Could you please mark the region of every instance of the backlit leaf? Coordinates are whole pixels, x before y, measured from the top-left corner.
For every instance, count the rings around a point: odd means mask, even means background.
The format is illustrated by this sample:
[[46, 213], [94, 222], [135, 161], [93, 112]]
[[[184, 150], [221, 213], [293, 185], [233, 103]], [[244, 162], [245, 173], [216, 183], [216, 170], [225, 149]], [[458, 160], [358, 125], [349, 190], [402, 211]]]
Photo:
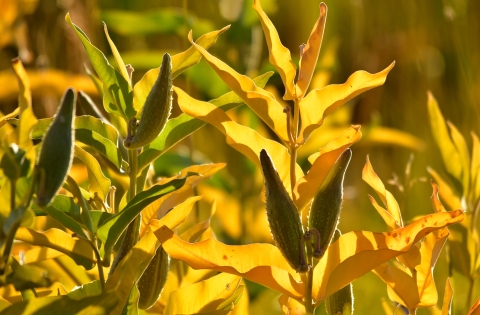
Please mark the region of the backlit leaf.
[[353, 98], [364, 92], [376, 87], [383, 85], [389, 72], [395, 66], [395, 61], [385, 69], [375, 74], [371, 74], [365, 71], [358, 71], [351, 75], [344, 84], [335, 84], [329, 85], [321, 89], [312, 90], [305, 98], [301, 99], [299, 103], [302, 126], [299, 138], [299, 141], [306, 140], [312, 132], [323, 124], [324, 118]]
[[445, 120], [440, 110], [436, 100], [430, 91], [428, 93], [428, 108], [431, 128], [434, 139], [438, 146], [445, 166], [448, 172], [453, 176], [460, 181], [462, 181], [462, 163], [461, 158], [448, 132]]
[[317, 62], [322, 42], [327, 14], [327, 8], [326, 4], [322, 2], [320, 5], [320, 10], [319, 17], [313, 28], [307, 43], [303, 50], [303, 54], [301, 57], [299, 75], [296, 85], [296, 96], [299, 98], [303, 98], [307, 91], [314, 72], [316, 67]]
[[136, 111], [133, 106], [133, 91], [128, 81], [116, 70], [110, 65], [102, 52], [92, 44], [83, 31], [71, 21], [70, 15], [68, 13], [65, 18], [68, 24], [69, 23], [82, 43], [97, 74], [104, 85], [104, 94], [108, 96], [109, 100], [114, 103], [108, 102], [105, 108], [107, 112], [119, 115], [126, 119], [136, 116]]
[[[150, 262], [160, 244], [158, 240], [155, 236], [152, 231], [148, 231], [140, 240], [128, 253], [117, 266], [113, 274], [107, 279], [106, 286], [107, 289], [115, 289], [116, 296], [120, 302], [112, 314], [120, 313], [123, 307], [130, 295], [131, 290], [134, 284], [138, 281]], [[173, 229], [185, 220], [190, 212], [191, 208], [182, 206], [173, 209], [160, 220], [156, 221], [163, 226], [166, 226]]]
[[[160, 71], [160, 67], [149, 70], [134, 87], [134, 96], [133, 103], [134, 108], [138, 110], [143, 107], [148, 95], [156, 80]], [[174, 79], [181, 73], [190, 67], [198, 63], [202, 56], [194, 47], [191, 47], [183, 52], [172, 56], [172, 79]], [[197, 44], [206, 49], [210, 48], [211, 46], [215, 44], [219, 35], [226, 31], [230, 27], [226, 27], [220, 30], [208, 33], [197, 39], [196, 44]]]
[[210, 311], [220, 310], [224, 308], [220, 306], [224, 300], [226, 300], [234, 294], [240, 282], [241, 278], [237, 276], [225, 273], [222, 273], [209, 279], [189, 286], [184, 287], [171, 293], [164, 313], [165, 315], [202, 313]]
[[89, 190], [92, 195], [96, 192], [103, 202], [105, 200], [112, 182], [103, 174], [102, 169], [100, 165], [96, 159], [91, 155], [80, 147], [75, 144], [74, 156], [82, 161], [86, 165], [88, 173], [89, 183]]
[[470, 191], [470, 156], [466, 142], [464, 138], [457, 128], [449, 121], [446, 122], [450, 130], [450, 134], [454, 145], [459, 156], [462, 170], [462, 178], [459, 178], [462, 184], [462, 189], [463, 189], [462, 193], [464, 196], [468, 196]]
[[269, 52], [269, 61], [274, 66], [281, 77], [285, 88], [285, 94], [282, 99], [289, 100], [294, 100], [295, 88], [294, 82], [296, 75], [296, 67], [291, 58], [290, 52], [281, 42], [277, 30], [269, 18], [265, 13], [262, 8], [259, 0], [254, 0], [253, 8], [256, 10], [259, 16], [266, 39]]
[[330, 245], [325, 254], [314, 269], [313, 297], [319, 302], [340, 289], [355, 279], [379, 265], [397, 256], [410, 250], [413, 245], [430, 233], [440, 229], [448, 225], [462, 221], [466, 215], [460, 210], [455, 211], [430, 214], [418, 220], [403, 228], [387, 233], [377, 233], [362, 231], [355, 231], [347, 233], [341, 236], [339, 240]]
[[470, 200], [478, 200], [480, 197], [480, 171], [479, 173], [480, 167], [480, 142], [478, 137], [473, 131], [471, 134], [473, 142], [472, 153], [471, 166], [470, 173], [471, 181], [470, 185], [471, 189]]
[[[286, 148], [277, 142], [265, 138], [252, 129], [238, 124], [230, 119], [225, 112], [209, 103], [200, 101], [192, 98], [178, 87], [173, 87], [178, 99], [178, 103], [183, 112], [193, 117], [200, 119], [209, 123], [215, 127], [225, 135], [227, 139], [227, 143], [235, 149], [243, 154], [260, 167], [259, 156], [261, 150], [265, 149], [272, 158], [273, 162], [276, 167], [280, 177], [290, 194], [290, 172], [289, 170], [290, 156]], [[296, 169], [296, 178], [300, 178], [304, 175], [301, 169], [297, 164]]]
[[[139, 170], [143, 169], [153, 161], [183, 139], [197, 130], [204, 126], [206, 122], [183, 113], [178, 116], [169, 120], [160, 134], [154, 141], [144, 148], [138, 159], [138, 168]], [[227, 111], [243, 104], [243, 101], [233, 92], [228, 92], [220, 97], [209, 102], [225, 111]], [[262, 87], [265, 85], [273, 73], [271, 71], [266, 73], [253, 79], [253, 80], [257, 86]]]
[[223, 244], [211, 238], [194, 244], [188, 243], [182, 240], [164, 225], [156, 223], [151, 225], [152, 229], [164, 248], [169, 254], [173, 258], [185, 261], [194, 269], [209, 269], [234, 274], [258, 283], [284, 294], [299, 299], [304, 295], [304, 285], [300, 282], [300, 278], [296, 272], [290, 266], [277, 247], [269, 244], [255, 244], [236, 246]]
[[111, 254], [113, 247], [120, 237], [123, 232], [127, 227], [146, 206], [165, 195], [178, 189], [184, 185], [186, 178], [181, 179], [175, 179], [164, 185], [153, 185], [150, 189], [141, 192], [134, 197], [119, 214], [116, 215], [104, 223], [97, 231], [97, 235], [103, 243], [101, 253], [103, 256]]
[[305, 306], [301, 303], [300, 302], [285, 295], [282, 295], [278, 300], [282, 309], [284, 315], [305, 315], [306, 313]]
[[203, 181], [211, 178], [214, 174], [226, 165], [221, 163], [219, 164], [212, 164], [196, 165], [188, 167], [182, 170], [179, 175], [171, 178], [160, 181], [158, 184], [163, 184], [173, 179], [185, 177], [189, 172], [194, 173], [198, 173], [198, 175], [189, 176], [182, 187], [175, 191], [153, 202], [142, 210], [142, 221], [140, 229], [140, 236], [148, 225], [149, 221], [152, 219], [157, 219], [157, 216], [162, 217], [167, 211], [181, 203], [194, 194], [194, 189], [196, 185]]
[[78, 264], [84, 267], [88, 270], [92, 268], [96, 262], [93, 251], [89, 244], [83, 240], [74, 238], [70, 235], [58, 229], [50, 229], [44, 232], [40, 232], [27, 228], [19, 228], [15, 236], [15, 239], [21, 241], [37, 246], [43, 246], [51, 248], [63, 253], [69, 256]]
[[111, 312], [118, 303], [114, 293], [110, 292], [97, 296], [89, 297], [76, 301], [65, 295], [61, 296], [35, 298], [12, 304], [11, 306], [0, 312], [1, 315], [15, 315], [19, 314], [26, 315], [38, 315], [61, 314], [68, 310], [68, 314], [77, 315], [105, 315], [112, 314]]
[[295, 186], [294, 192], [296, 197], [294, 201], [298, 209], [300, 210], [306, 207], [315, 196], [323, 183], [329, 172], [339, 157], [344, 151], [361, 138], [360, 126], [352, 126], [341, 134], [341, 135], [331, 140], [325, 147], [321, 148], [319, 152], [309, 157], [309, 160], [312, 164], [312, 166], [307, 174], [298, 180]]
[[468, 315], [480, 315], [480, 298], [478, 298], [475, 302], [474, 304], [469, 311]]
[[[401, 214], [398, 203], [392, 194], [385, 187], [381, 179], [377, 175], [373, 169], [368, 156], [362, 172], [362, 179], [370, 186], [374, 189], [382, 201], [385, 206], [387, 211], [391, 214], [396, 221], [398, 227], [403, 227], [403, 222]], [[378, 206], [374, 207], [378, 210], [383, 208]], [[383, 216], [379, 210], [379, 213]]]
[[283, 140], [288, 142], [286, 115], [283, 111], [283, 107], [275, 99], [272, 94], [256, 86], [252, 79], [247, 76], [238, 73], [221, 60], [213, 56], [200, 46], [195, 44], [191, 37], [191, 33], [189, 33], [189, 40], [228, 86]]
[[442, 315], [451, 315], [451, 310], [453, 294], [453, 289], [450, 280], [450, 278], [447, 278], [445, 289], [445, 291], [442, 308]]
[[118, 68], [119, 71], [127, 82], [130, 83], [130, 78], [127, 71], [125, 64], [118, 51], [115, 45], [111, 39], [108, 32], [107, 26], [104, 22], [104, 31], [108, 42], [113, 54], [115, 60], [117, 64]]
[[462, 208], [462, 204], [459, 195], [455, 190], [452, 184], [448, 182], [437, 173], [433, 168], [427, 167], [427, 171], [433, 178], [435, 182], [439, 188], [439, 194], [441, 198], [442, 202], [444, 202], [448, 207], [451, 210]]
[[19, 116], [19, 124], [17, 131], [18, 145], [26, 151], [32, 149], [33, 145], [31, 141], [29, 136], [32, 128], [35, 124], [38, 121], [33, 112], [32, 105], [32, 98], [30, 88], [30, 83], [26, 72], [24, 68], [22, 63], [19, 58], [12, 59], [12, 65], [17, 78], [20, 89], [18, 99], [20, 111]]

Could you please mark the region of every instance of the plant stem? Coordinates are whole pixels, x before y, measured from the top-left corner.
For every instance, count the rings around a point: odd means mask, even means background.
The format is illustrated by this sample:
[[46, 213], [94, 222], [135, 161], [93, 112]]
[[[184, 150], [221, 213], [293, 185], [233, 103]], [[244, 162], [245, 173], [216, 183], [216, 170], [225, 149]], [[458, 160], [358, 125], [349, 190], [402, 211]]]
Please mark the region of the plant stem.
[[96, 258], [99, 276], [99, 280], [101, 285], [102, 292], [105, 291], [105, 279], [103, 270], [101, 257], [97, 247], [94, 242], [82, 236], [75, 233], [71, 237], [76, 237], [85, 241], [91, 246], [94, 252]]
[[11, 188], [10, 192], [11, 192], [10, 196], [11, 202], [10, 201], [11, 211], [13, 211], [15, 210], [15, 202], [16, 184], [16, 179], [11, 179]]
[[[115, 257], [109, 272], [109, 277], [112, 275], [117, 266], [120, 262], [135, 245], [138, 241], [139, 235], [139, 231], [141, 220], [140, 213], [128, 226], [125, 232], [125, 236], [123, 242], [120, 247]], [[130, 182], [129, 191], [127, 197], [127, 201], [129, 201], [135, 197], [136, 193], [137, 176], [138, 156], [138, 151], [135, 149], [131, 150], [128, 150], [129, 161], [130, 171], [129, 178], [130, 176]]]
[[136, 181], [137, 177], [138, 159], [138, 152], [135, 148], [134, 150], [130, 150], [128, 151], [129, 157], [130, 175], [129, 173], [130, 181], [129, 192], [128, 197], [128, 201], [130, 201], [136, 194]]
[[468, 297], [467, 304], [467, 309], [471, 307], [472, 306], [472, 302], [473, 294], [475, 283], [475, 277], [474, 279], [471, 275], [469, 283]]
[[305, 302], [305, 306], [306, 312], [307, 315], [313, 315], [314, 310], [314, 306], [312, 297], [313, 285], [313, 262], [312, 247], [311, 240], [310, 240], [306, 242], [307, 250], [307, 262], [311, 267], [308, 272], [306, 276], [307, 277]]

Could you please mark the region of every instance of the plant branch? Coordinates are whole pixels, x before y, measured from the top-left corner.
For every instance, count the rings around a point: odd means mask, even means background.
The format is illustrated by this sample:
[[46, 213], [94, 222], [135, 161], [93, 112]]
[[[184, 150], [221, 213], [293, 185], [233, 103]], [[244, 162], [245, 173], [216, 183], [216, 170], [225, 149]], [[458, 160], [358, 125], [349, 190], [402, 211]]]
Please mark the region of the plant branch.
[[92, 248], [94, 252], [96, 258], [99, 276], [99, 280], [101, 284], [101, 288], [103, 293], [105, 290], [105, 280], [102, 263], [101, 257], [97, 247], [92, 241], [82, 236], [75, 233], [73, 233], [72, 236], [83, 240], [87, 242]]

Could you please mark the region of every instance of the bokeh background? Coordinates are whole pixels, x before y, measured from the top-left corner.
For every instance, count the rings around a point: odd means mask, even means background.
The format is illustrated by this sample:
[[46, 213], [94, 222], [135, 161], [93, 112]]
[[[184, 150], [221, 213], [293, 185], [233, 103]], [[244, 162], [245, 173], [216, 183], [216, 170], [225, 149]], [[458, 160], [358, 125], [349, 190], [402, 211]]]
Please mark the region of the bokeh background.
[[[368, 154], [376, 171], [384, 181], [391, 180], [388, 187], [399, 201], [405, 221], [433, 211], [430, 202], [431, 188], [426, 167], [430, 165], [443, 173], [445, 169], [432, 137], [427, 110], [427, 90], [434, 94], [445, 117], [458, 127], [471, 147], [470, 131], [480, 132], [480, 1], [472, 0], [393, 1], [325, 0], [329, 10], [324, 38], [313, 86], [319, 88], [331, 83], [343, 83], [353, 71], [364, 70], [372, 73], [380, 71], [396, 60], [395, 66], [384, 85], [358, 97], [331, 116], [300, 153], [299, 158], [306, 168], [306, 157], [351, 124], [361, 124], [364, 138], [353, 146], [354, 157], [346, 175], [345, 198], [340, 225], [342, 232], [357, 230], [387, 231], [387, 227], [369, 202], [367, 195], [373, 193], [361, 179], [361, 171]], [[40, 118], [52, 116], [65, 87], [73, 86], [88, 93], [98, 105], [102, 102], [95, 87], [86, 74], [85, 67], [92, 69], [81, 44], [64, 20], [65, 14], [70, 11], [72, 19], [105, 54], [108, 58], [112, 58], [103, 30], [102, 20], [107, 24], [111, 36], [125, 61], [134, 67], [133, 83], [138, 81], [146, 71], [159, 66], [164, 52], [175, 54], [189, 47], [187, 32], [192, 29], [194, 38], [230, 24], [230, 28], [210, 50], [239, 72], [253, 77], [274, 69], [268, 62], [268, 51], [257, 15], [251, 7], [253, 0], [163, 0], [159, 1], [95, 0], [0, 0], [0, 110], [7, 114], [15, 109], [18, 87], [10, 63], [11, 58], [20, 56], [28, 71], [32, 87], [34, 112]], [[155, 162], [155, 173], [159, 176], [170, 175], [191, 164], [214, 162], [227, 162], [227, 167], [208, 182], [197, 187], [197, 192], [206, 196], [201, 207], [209, 207], [215, 199], [217, 203], [217, 212], [212, 224], [218, 238], [230, 244], [271, 241], [260, 195], [263, 180], [258, 169], [226, 144], [224, 136], [207, 125]], [[295, 61], [299, 58], [299, 45], [306, 42], [318, 15], [319, 1], [262, 0], [262, 5], [276, 26], [284, 45], [289, 48]], [[197, 99], [210, 100], [229, 90], [205, 62], [201, 62], [174, 81]], [[356, 314], [383, 314], [382, 298], [388, 300], [385, 285], [371, 273], [353, 282]], [[249, 282], [251, 314], [281, 314], [277, 301], [279, 294]], [[245, 105], [229, 114], [236, 120], [256, 128], [259, 132], [273, 136], [262, 123]], [[445, 252], [440, 257], [434, 273], [441, 302], [449, 270]], [[459, 275], [455, 284], [455, 314], [465, 314], [465, 283]], [[269, 82], [268, 90], [283, 96], [281, 78], [276, 73]], [[410, 177], [412, 184], [406, 183], [405, 168], [413, 153], [414, 158]], [[423, 309], [420, 314], [435, 313]], [[477, 287], [473, 296], [478, 296], [480, 291]], [[180, 114], [177, 106], [172, 115]]]

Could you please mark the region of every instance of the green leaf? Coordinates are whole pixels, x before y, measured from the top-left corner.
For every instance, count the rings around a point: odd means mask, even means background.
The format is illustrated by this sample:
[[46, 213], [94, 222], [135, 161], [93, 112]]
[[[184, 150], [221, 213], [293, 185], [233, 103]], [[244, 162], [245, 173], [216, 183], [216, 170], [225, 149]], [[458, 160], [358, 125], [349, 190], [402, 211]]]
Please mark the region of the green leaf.
[[113, 247], [123, 232], [127, 227], [146, 206], [165, 195], [178, 189], [184, 185], [186, 178], [181, 179], [175, 179], [168, 183], [161, 185], [154, 185], [149, 189], [138, 194], [130, 201], [122, 211], [103, 224], [97, 231], [97, 235], [104, 244], [101, 253], [104, 257], [111, 254]]
[[3, 174], [11, 180], [16, 180], [17, 178], [26, 176], [29, 170], [30, 166], [30, 161], [26, 157], [25, 151], [21, 149], [16, 145], [11, 145], [5, 152], [0, 162], [0, 168], [3, 169]]
[[98, 228], [98, 227], [103, 225], [107, 220], [111, 219], [114, 215], [113, 213], [109, 213], [104, 211], [96, 210], [91, 210], [90, 213], [91, 218], [93, 227], [93, 231], [95, 234]]
[[91, 282], [84, 284], [79, 287], [77, 287], [69, 293], [68, 292], [67, 296], [74, 300], [80, 300], [88, 297], [97, 296], [101, 294], [102, 292], [101, 284], [99, 280], [95, 280]]
[[[183, 10], [175, 8], [162, 8], [160, 9], [150, 10], [143, 12], [136, 12], [116, 10], [110, 10], [102, 11], [102, 18], [109, 27], [116, 32], [123, 35], [137, 35], [160, 34], [182, 34], [185, 24], [185, 16]], [[190, 13], [187, 13], [188, 24], [198, 23], [198, 18]], [[202, 28], [207, 31], [210, 31], [213, 27], [211, 22]], [[203, 20], [201, 24], [206, 25]]]
[[0, 315], [15, 315], [19, 314], [26, 315], [40, 315], [63, 314], [68, 310], [68, 314], [75, 315], [105, 315], [112, 314], [111, 311], [118, 304], [116, 296], [113, 292], [105, 292], [103, 295], [89, 297], [77, 301], [69, 297], [68, 295], [63, 296], [36, 298], [12, 304], [11, 306], [0, 312]]
[[81, 222], [80, 213], [80, 209], [78, 205], [74, 202], [74, 198], [64, 195], [57, 195], [51, 204], [47, 207], [41, 208], [35, 204], [32, 204], [32, 209], [37, 216], [47, 214], [51, 216], [61, 224], [72, 231], [82, 236], [86, 237], [83, 231], [82, 226], [77, 222]]
[[[139, 171], [148, 166], [153, 161], [164, 153], [177, 143], [186, 137], [202, 127], [207, 123], [183, 113], [175, 118], [169, 120], [165, 127], [159, 135], [153, 142], [146, 146], [138, 158], [138, 169]], [[220, 97], [209, 102], [225, 111], [231, 110], [245, 103], [233, 92], [228, 92]], [[253, 79], [256, 85], [263, 88], [273, 74], [273, 72], [268, 72]]]
[[80, 147], [75, 144], [75, 149], [74, 153], [75, 157], [79, 158], [86, 165], [88, 174], [89, 182], [89, 190], [92, 194], [97, 192], [102, 201], [105, 201], [108, 192], [111, 185], [111, 181], [103, 174], [102, 169], [100, 165], [96, 159], [91, 155]]
[[116, 70], [110, 65], [102, 52], [92, 44], [88, 38], [82, 30], [72, 22], [69, 14], [67, 14], [65, 20], [70, 24], [82, 43], [93, 66], [104, 86], [104, 95], [108, 94], [110, 102], [108, 102], [105, 108], [107, 112], [119, 115], [128, 120], [130, 118], [136, 116], [136, 111], [133, 107], [133, 92], [129, 82]]

